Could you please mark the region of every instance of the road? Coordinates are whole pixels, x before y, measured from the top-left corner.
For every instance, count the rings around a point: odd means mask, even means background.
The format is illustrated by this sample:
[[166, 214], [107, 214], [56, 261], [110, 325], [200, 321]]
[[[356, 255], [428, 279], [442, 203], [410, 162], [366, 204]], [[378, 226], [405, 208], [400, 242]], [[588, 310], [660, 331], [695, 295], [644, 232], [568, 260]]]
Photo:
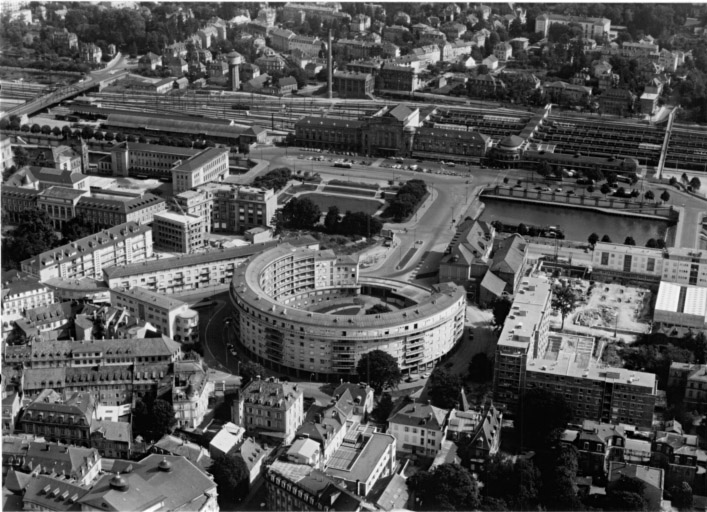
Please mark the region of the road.
[[[478, 187], [500, 182], [507, 174], [515, 179], [527, 176], [527, 171], [515, 170], [502, 171], [457, 165], [453, 168], [445, 168], [440, 162], [427, 162], [420, 164], [435, 171], [440, 170], [455, 171], [458, 175], [426, 173], [381, 167], [377, 164], [370, 166], [356, 164], [348, 169], [333, 167], [332, 162], [298, 159], [299, 155], [309, 156], [313, 154], [295, 149], [288, 149], [273, 147], [259, 147], [252, 152], [251, 156], [269, 161], [271, 169], [283, 166], [318, 173], [327, 178], [347, 178], [353, 181], [358, 178], [387, 182], [392, 181], [401, 182], [413, 179], [423, 179], [432, 190], [430, 203], [421, 208], [408, 222], [400, 224], [386, 224], [385, 227], [396, 231], [400, 243], [391, 256], [377, 265], [362, 270], [362, 274], [373, 274], [399, 278], [409, 274], [421, 263], [424, 256], [439, 259], [455, 232], [455, 226], [474, 199], [474, 190]], [[404, 268], [396, 268], [412, 247], [416, 249], [415, 254], [406, 263]], [[415, 164], [415, 159], [404, 160], [403, 165]]]

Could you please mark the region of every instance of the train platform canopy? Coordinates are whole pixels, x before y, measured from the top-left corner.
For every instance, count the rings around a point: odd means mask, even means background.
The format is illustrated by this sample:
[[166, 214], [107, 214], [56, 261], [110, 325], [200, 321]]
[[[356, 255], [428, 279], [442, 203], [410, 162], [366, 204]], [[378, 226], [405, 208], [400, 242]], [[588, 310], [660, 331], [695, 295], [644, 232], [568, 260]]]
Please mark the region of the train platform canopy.
[[109, 114], [103, 126], [114, 128], [137, 128], [148, 131], [189, 134], [195, 134], [223, 138], [238, 138], [243, 135], [252, 135], [257, 127], [230, 124], [229, 122], [215, 122], [204, 120], [197, 120], [193, 118], [158, 116], [154, 115], [124, 114]]

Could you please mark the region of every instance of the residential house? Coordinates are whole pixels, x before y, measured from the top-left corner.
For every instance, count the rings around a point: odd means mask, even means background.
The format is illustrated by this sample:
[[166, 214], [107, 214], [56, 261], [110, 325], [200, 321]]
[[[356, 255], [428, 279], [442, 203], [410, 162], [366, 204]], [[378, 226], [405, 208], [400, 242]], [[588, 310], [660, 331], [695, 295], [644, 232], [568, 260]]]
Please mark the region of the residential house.
[[232, 417], [235, 424], [265, 436], [271, 436], [287, 443], [291, 442], [304, 419], [303, 396], [303, 390], [296, 385], [280, 381], [273, 378], [266, 380], [257, 377], [247, 385], [240, 393], [232, 408]]
[[188, 430], [200, 428], [208, 411], [209, 396], [213, 393], [214, 383], [209, 380], [202, 361], [203, 360], [183, 360], [174, 363], [174, 380], [172, 390], [172, 401], [178, 428]]
[[145, 69], [154, 70], [158, 67], [162, 67], [162, 56], [157, 55], [151, 52], [149, 52], [140, 58], [138, 62], [141, 69]]
[[500, 42], [494, 47], [493, 51], [493, 55], [497, 58], [500, 63], [504, 63], [510, 59], [513, 53], [513, 49], [512, 45], [506, 42]]
[[420, 455], [434, 457], [442, 447], [442, 442], [446, 438], [448, 427], [448, 419], [449, 411], [435, 407], [429, 404], [412, 403], [406, 405], [394, 412], [388, 419], [388, 432], [396, 438], [396, 451]]

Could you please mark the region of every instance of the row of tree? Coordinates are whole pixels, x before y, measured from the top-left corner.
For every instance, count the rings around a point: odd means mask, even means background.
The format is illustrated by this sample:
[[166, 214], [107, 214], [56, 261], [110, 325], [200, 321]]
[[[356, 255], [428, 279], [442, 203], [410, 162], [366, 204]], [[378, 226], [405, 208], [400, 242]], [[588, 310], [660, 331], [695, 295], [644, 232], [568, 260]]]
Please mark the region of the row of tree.
[[[601, 237], [596, 233], [593, 232], [589, 235], [588, 240], [589, 244], [593, 246], [600, 241], [606, 243], [612, 243], [612, 239], [606, 233]], [[660, 238], [650, 238], [645, 245], [648, 248], [657, 248], [662, 249], [666, 247], [666, 244], [664, 240]], [[636, 241], [633, 237], [629, 235], [624, 240], [624, 245], [629, 245], [636, 246]]]

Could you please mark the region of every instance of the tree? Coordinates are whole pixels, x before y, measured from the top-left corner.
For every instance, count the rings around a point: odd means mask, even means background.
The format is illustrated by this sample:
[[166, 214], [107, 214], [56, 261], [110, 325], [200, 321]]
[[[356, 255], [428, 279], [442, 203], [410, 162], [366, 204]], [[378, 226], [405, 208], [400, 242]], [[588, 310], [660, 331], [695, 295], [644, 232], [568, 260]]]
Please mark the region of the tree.
[[59, 241], [47, 212], [43, 210], [36, 209], [21, 211], [18, 216], [15, 230], [3, 240], [3, 248], [2, 252], [3, 266], [7, 268], [18, 266], [21, 261], [40, 254], [57, 246]]
[[654, 200], [655, 196], [654, 192], [651, 190], [649, 190], [645, 192], [644, 196], [646, 200], [650, 201]]
[[47, 135], [51, 134], [52, 128], [48, 125], [43, 125], [41, 128], [41, 132], [42, 134]]
[[[526, 459], [518, 458], [515, 463], [510, 458], [506, 458], [503, 454], [499, 453], [487, 459], [483, 469], [482, 480], [484, 484], [483, 492], [486, 497], [496, 500], [504, 500], [504, 505], [513, 510], [530, 510], [537, 509], [539, 492], [541, 484], [541, 475], [534, 463]], [[459, 454], [464, 465], [465, 459], [465, 443], [461, 443]]]
[[386, 423], [391, 414], [393, 410], [394, 406], [390, 393], [383, 393], [378, 403], [372, 412], [372, 415], [375, 420], [380, 423]]
[[655, 238], [651, 238], [647, 241], [646, 246], [648, 248], [657, 248], [657, 242]]
[[540, 388], [533, 388], [526, 391], [519, 400], [516, 413], [517, 422], [515, 429], [523, 448], [536, 449], [552, 445], [566, 427], [572, 416], [571, 408], [562, 395], [553, 393], [548, 390]]
[[173, 406], [165, 400], [158, 399], [152, 404], [151, 411], [151, 419], [150, 421], [153, 434], [153, 439], [158, 440], [166, 434], [170, 434], [177, 422]]
[[94, 130], [91, 126], [84, 126], [81, 131], [81, 137], [84, 139], [91, 139], [94, 135], [95, 131]]
[[647, 504], [644, 498], [645, 483], [639, 479], [622, 475], [618, 479], [611, 482], [607, 485], [606, 502], [608, 510], [625, 511], [640, 511], [647, 510]]
[[393, 312], [391, 308], [385, 304], [377, 303], [378, 304], [374, 304], [371, 308], [366, 309], [365, 314], [369, 315]]
[[561, 330], [563, 330], [566, 317], [570, 313], [575, 309], [578, 299], [577, 294], [568, 281], [564, 283], [554, 288], [552, 299], [552, 308], [560, 313], [562, 319]]
[[365, 212], [347, 212], [339, 226], [339, 233], [346, 235], [356, 235], [370, 237], [379, 234], [383, 226], [382, 222], [378, 219]]
[[612, 243], [611, 239], [608, 234], [604, 234], [601, 239], [601, 242], [606, 243]]
[[62, 129], [57, 126], [54, 126], [51, 130], [51, 132], [53, 135], [58, 137], [58, 136], [62, 135]]
[[590, 245], [594, 246], [599, 240], [599, 236], [597, 233], [593, 233], [588, 237], [588, 241]]
[[611, 192], [611, 188], [608, 183], [604, 183], [600, 188], [600, 192], [604, 195], [606, 195], [610, 193]]
[[100, 231], [99, 225], [89, 220], [82, 216], [74, 217], [64, 223], [61, 229], [61, 231], [63, 238], [62, 243], [68, 243], [91, 235]]
[[691, 487], [687, 482], [683, 482], [679, 485], [673, 486], [670, 492], [671, 494], [671, 501], [672, 505], [682, 511], [689, 511], [693, 509], [693, 492]]
[[318, 223], [321, 216], [321, 212], [318, 205], [317, 205], [307, 198], [302, 199], [295, 197], [290, 200], [282, 209], [282, 221], [285, 227], [292, 229], [312, 229], [315, 224]]
[[283, 167], [275, 169], [261, 176], [257, 176], [253, 181], [252, 185], [259, 188], [272, 189], [276, 192], [284, 187], [291, 178], [292, 174], [291, 169]]
[[221, 507], [225, 506], [230, 500], [233, 495], [245, 496], [248, 492], [249, 482], [249, 471], [244, 461], [241, 457], [222, 454], [215, 458], [209, 471], [213, 476], [218, 489], [218, 497]]
[[479, 491], [477, 483], [468, 470], [456, 464], [443, 464], [430, 471], [420, 471], [409, 477], [407, 482], [408, 488], [414, 496], [414, 500], [419, 500], [418, 510], [475, 510], [479, 504]]
[[484, 382], [489, 381], [492, 377], [492, 363], [484, 352], [482, 352], [474, 355], [468, 367], [469, 379], [475, 382]]
[[100, 141], [104, 140], [104, 132], [100, 131], [96, 131], [93, 136], [96, 141]]
[[433, 406], [446, 409], [458, 406], [460, 399], [460, 394], [462, 392], [462, 381], [460, 376], [446, 371], [439, 367], [432, 372], [427, 386], [427, 390]]
[[690, 181], [690, 185], [694, 191], [698, 191], [701, 187], [701, 182], [699, 178], [697, 177], [693, 177]]
[[661, 193], [660, 198], [663, 202], [665, 202], [669, 201], [670, 197], [670, 193], [666, 190], [665, 190]]
[[325, 217], [324, 224], [325, 228], [328, 233], [334, 234], [338, 232], [339, 219], [340, 213], [339, 208], [335, 205], [331, 205], [328, 209], [327, 213]]
[[676, 186], [678, 182], [677, 180], [678, 179], [673, 176], [669, 179], [669, 184], [672, 186]]
[[581, 504], [577, 494], [577, 487], [576, 482], [578, 467], [578, 454], [576, 448], [570, 445], [552, 446], [551, 451], [541, 454], [538, 461], [543, 478], [542, 493], [542, 501], [544, 506], [551, 510], [581, 510]]
[[259, 377], [264, 380], [266, 373], [265, 368], [261, 365], [257, 363], [253, 362], [247, 362], [240, 365], [241, 388], [243, 387], [252, 381]]
[[396, 388], [402, 379], [402, 375], [396, 359], [388, 353], [381, 350], [373, 350], [362, 355], [359, 360], [356, 367], [356, 372], [361, 380], [365, 380], [374, 389], [376, 393], [381, 393], [385, 389]]
[[503, 326], [507, 317], [510, 312], [512, 304], [511, 300], [507, 297], [503, 296], [505, 297], [500, 297], [494, 300], [492, 304], [492, 309], [494, 321], [494, 324], [499, 331]]
[[29, 163], [29, 154], [24, 146], [15, 146], [13, 149], [13, 157], [14, 161], [18, 168], [21, 168], [25, 166]]
[[624, 241], [624, 245], [630, 245], [635, 246], [636, 244], [635, 239], [631, 236], [627, 236]]

